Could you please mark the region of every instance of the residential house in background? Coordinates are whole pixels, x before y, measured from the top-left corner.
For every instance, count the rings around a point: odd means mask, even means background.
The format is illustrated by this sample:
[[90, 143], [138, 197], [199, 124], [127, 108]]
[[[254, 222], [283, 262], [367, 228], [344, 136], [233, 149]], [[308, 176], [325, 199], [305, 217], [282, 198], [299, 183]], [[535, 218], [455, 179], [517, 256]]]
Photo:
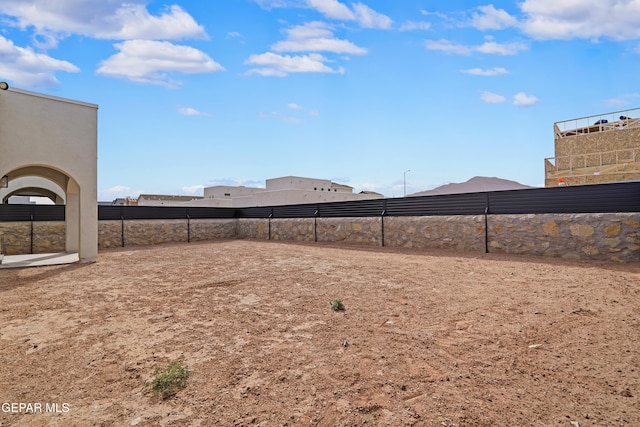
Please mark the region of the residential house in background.
[[555, 157], [545, 159], [545, 187], [549, 187], [640, 180], [640, 108], [626, 110], [554, 123], [554, 135]]
[[354, 193], [352, 187], [346, 185], [335, 183], [329, 180], [292, 176], [286, 176], [278, 178], [267, 179], [265, 188], [238, 186], [220, 186], [204, 187], [204, 199], [189, 202], [189, 206], [247, 207], [318, 203], [384, 198], [382, 194], [371, 192]]
[[142, 194], [137, 198], [137, 206], [182, 206], [189, 205], [195, 201], [201, 200], [204, 198], [201, 196], [186, 196], [164, 195]]

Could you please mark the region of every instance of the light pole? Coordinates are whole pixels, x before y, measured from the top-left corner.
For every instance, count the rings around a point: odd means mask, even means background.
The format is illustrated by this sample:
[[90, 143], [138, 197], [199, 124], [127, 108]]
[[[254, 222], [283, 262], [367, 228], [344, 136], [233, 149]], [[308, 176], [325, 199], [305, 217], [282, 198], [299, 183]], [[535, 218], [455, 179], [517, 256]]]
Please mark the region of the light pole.
[[410, 170], [406, 170], [404, 173], [403, 185], [404, 187], [404, 195], [406, 198], [406, 174], [411, 171]]

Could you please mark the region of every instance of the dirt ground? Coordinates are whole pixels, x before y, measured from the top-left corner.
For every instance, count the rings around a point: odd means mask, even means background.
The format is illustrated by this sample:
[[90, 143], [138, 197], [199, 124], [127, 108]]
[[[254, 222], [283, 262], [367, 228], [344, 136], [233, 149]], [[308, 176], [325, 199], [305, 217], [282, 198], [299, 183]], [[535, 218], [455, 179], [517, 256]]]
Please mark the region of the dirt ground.
[[[101, 251], [97, 263], [0, 271], [0, 426], [9, 426], [482, 426], [640, 426], [640, 266], [492, 255], [367, 249], [317, 244], [294, 244], [248, 241], [224, 241]], [[144, 382], [150, 380], [156, 367], [162, 367], [179, 360], [191, 370], [186, 388], [164, 401], [145, 391]], [[341, 298], [347, 310], [332, 312], [329, 301]]]

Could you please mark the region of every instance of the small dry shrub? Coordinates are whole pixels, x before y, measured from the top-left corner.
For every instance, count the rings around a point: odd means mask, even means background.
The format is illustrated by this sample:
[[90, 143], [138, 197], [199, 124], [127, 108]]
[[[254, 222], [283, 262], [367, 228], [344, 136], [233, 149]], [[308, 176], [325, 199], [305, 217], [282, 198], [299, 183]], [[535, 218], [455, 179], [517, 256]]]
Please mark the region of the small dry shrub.
[[345, 307], [343, 303], [340, 299], [337, 299], [330, 302], [331, 306], [331, 309], [334, 311], [344, 311], [345, 309]]
[[157, 367], [154, 372], [154, 376], [152, 380], [145, 383], [145, 387], [155, 395], [165, 399], [176, 394], [178, 390], [186, 387], [186, 383], [190, 373], [187, 367], [183, 366], [181, 362], [178, 361], [173, 363], [162, 369]]

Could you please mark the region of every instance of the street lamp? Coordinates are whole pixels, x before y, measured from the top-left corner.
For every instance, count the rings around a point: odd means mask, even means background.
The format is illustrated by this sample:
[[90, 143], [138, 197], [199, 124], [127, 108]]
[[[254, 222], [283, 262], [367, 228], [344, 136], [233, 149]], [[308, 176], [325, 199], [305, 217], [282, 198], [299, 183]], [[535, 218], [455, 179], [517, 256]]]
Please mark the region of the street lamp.
[[406, 170], [404, 173], [404, 177], [403, 181], [404, 185], [404, 195], [406, 198], [406, 174], [411, 171], [410, 170]]

